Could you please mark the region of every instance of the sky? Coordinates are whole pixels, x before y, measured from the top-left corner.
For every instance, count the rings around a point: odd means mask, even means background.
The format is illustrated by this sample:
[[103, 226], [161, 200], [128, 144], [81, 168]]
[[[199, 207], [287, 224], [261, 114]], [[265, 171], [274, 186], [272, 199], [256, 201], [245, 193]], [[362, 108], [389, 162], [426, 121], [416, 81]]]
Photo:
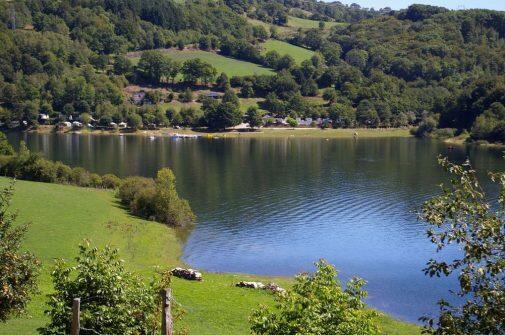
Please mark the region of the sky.
[[[373, 7], [376, 9], [387, 7], [391, 7], [393, 9], [400, 9], [408, 7], [411, 3], [416, 3], [434, 5], [440, 6], [452, 9], [486, 8], [488, 9], [501, 10], [505, 11], [505, 0], [433, 0], [353, 0], [341, 0], [339, 1], [345, 4], [350, 4], [354, 2], [360, 5], [360, 6], [369, 8]], [[326, 0], [325, 1], [330, 2], [333, 0]]]

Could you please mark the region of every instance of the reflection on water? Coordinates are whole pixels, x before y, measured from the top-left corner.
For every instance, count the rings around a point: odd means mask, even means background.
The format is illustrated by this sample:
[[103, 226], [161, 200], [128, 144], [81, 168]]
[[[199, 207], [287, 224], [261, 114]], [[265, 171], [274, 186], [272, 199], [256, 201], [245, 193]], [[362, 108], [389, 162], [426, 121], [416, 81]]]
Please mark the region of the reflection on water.
[[[160, 167], [170, 166], [177, 175], [179, 192], [189, 200], [198, 216], [198, 224], [191, 233], [182, 235], [185, 241], [183, 260], [195, 267], [215, 271], [242, 272], [271, 275], [291, 275], [312, 268], [313, 261], [324, 257], [338, 267], [345, 281], [352, 275], [358, 275], [368, 280], [369, 302], [372, 306], [411, 321], [426, 313], [435, 312], [435, 301], [446, 296], [452, 282], [426, 278], [421, 271], [428, 259], [434, 256], [434, 248], [425, 237], [425, 226], [417, 220], [413, 211], [427, 198], [437, 193], [437, 186], [446, 178], [436, 162], [437, 155], [442, 154], [460, 162], [469, 156], [479, 172], [503, 169], [502, 153], [498, 150], [462, 147], [450, 151], [443, 143], [410, 139], [342, 139], [326, 141], [318, 139], [190, 139], [150, 138], [129, 136], [51, 135], [22, 134], [12, 133], [8, 137], [15, 145], [23, 138], [31, 150], [40, 151], [48, 158], [101, 173], [113, 172], [121, 176], [136, 175], [153, 176]], [[496, 190], [491, 188], [489, 193], [496, 194]]]

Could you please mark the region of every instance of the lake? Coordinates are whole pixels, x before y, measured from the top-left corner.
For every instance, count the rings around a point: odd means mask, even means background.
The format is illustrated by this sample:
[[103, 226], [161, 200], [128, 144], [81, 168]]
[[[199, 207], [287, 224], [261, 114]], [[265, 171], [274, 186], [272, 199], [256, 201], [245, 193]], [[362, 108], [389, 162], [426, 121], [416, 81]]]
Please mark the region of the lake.
[[[17, 146], [22, 138], [31, 150], [40, 152], [49, 159], [62, 161], [73, 166], [82, 166], [96, 173], [114, 173], [120, 176], [135, 175], [154, 176], [157, 170], [168, 165], [177, 175], [179, 193], [189, 200], [198, 217], [197, 226], [183, 237], [183, 260], [195, 268], [220, 272], [239, 272], [266, 275], [291, 275], [313, 269], [313, 263], [323, 257], [339, 269], [343, 282], [355, 274], [366, 279], [369, 305], [414, 323], [421, 315], [436, 312], [435, 302], [440, 298], [446, 298], [455, 281], [426, 278], [421, 270], [429, 259], [435, 256], [435, 247], [429, 243], [425, 235], [426, 225], [417, 220], [414, 211], [428, 198], [439, 193], [438, 185], [447, 178], [436, 162], [437, 154], [448, 155], [452, 160], [463, 161], [467, 156], [482, 176], [491, 198], [495, 199], [497, 192], [484, 177], [487, 170], [501, 170], [505, 167], [502, 150], [462, 146], [451, 150], [441, 142], [409, 138], [335, 139], [276, 138], [272, 139], [192, 139], [150, 138], [137, 136], [110, 136], [9, 133], [8, 138]], [[443, 257], [453, 257], [459, 251], [450, 249]]]

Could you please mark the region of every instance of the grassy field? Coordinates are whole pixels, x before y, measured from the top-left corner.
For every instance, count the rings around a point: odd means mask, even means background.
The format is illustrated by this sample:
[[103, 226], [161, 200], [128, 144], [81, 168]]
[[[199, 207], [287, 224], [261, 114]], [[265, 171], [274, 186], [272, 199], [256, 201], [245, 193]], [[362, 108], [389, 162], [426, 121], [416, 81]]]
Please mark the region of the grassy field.
[[[306, 29], [319, 28], [319, 21], [307, 19], [300, 18], [292, 16], [288, 16], [288, 22], [287, 26], [297, 28], [302, 28]], [[329, 29], [333, 27], [338, 25], [343, 26], [347, 25], [347, 23], [333, 22], [335, 21], [328, 21], [330, 22], [325, 22], [325, 29]]]
[[[118, 205], [111, 191], [81, 188], [70, 186], [21, 181], [15, 183], [15, 196], [13, 200], [13, 208], [19, 210], [18, 222], [31, 222], [25, 243], [25, 247], [35, 253], [43, 261], [43, 272], [40, 279], [40, 294], [30, 303], [27, 317], [12, 320], [4, 324], [0, 324], [0, 335], [16, 334], [21, 335], [37, 333], [36, 328], [41, 326], [47, 321], [43, 314], [45, 297], [52, 289], [49, 275], [54, 258], [72, 259], [76, 255], [78, 244], [88, 238], [96, 245], [110, 244], [118, 248], [129, 269], [150, 277], [153, 273], [155, 266], [168, 267], [180, 265], [179, 257], [181, 250], [176, 231], [159, 224], [142, 220], [130, 216]], [[187, 314], [178, 326], [187, 328], [191, 334], [205, 335], [218, 334], [249, 334], [247, 318], [253, 309], [260, 304], [273, 304], [272, 296], [265, 292], [236, 288], [232, 285], [239, 280], [273, 280], [265, 278], [236, 274], [217, 274], [204, 272], [204, 282], [192, 282], [174, 279], [173, 286], [175, 299], [187, 310]], [[397, 335], [420, 335], [419, 328], [409, 324], [398, 322], [382, 314], [380, 324], [384, 334]], [[285, 278], [272, 279], [282, 285], [289, 286], [290, 280]], [[0, 185], [6, 185], [9, 181], [5, 178], [0, 178]]]
[[[258, 74], [275, 74], [272, 70], [253, 63], [248, 62], [222, 56], [216, 53], [198, 50], [185, 50], [181, 51], [176, 49], [164, 49], [163, 51], [171, 58], [182, 62], [189, 59], [199, 58], [211, 64], [216, 68], [218, 73], [225, 72], [229, 77], [234, 76], [242, 76]], [[131, 59], [134, 64], [138, 63], [140, 56], [138, 53], [133, 53]]]
[[289, 43], [273, 39], [269, 39], [264, 43], [262, 44], [263, 52], [265, 53], [269, 51], [275, 50], [281, 55], [289, 54], [293, 57], [298, 64], [299, 64], [305, 60], [309, 59], [313, 56], [314, 52], [310, 50], [290, 44]]

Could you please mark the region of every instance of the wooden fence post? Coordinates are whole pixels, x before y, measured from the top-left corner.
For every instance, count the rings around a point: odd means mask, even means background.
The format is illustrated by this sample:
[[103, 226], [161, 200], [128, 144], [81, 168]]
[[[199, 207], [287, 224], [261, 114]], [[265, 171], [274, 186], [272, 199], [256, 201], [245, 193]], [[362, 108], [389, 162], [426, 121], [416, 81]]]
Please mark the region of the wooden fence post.
[[173, 329], [173, 324], [171, 312], [171, 296], [172, 294], [171, 289], [165, 289], [161, 291], [162, 299], [162, 335], [172, 335], [174, 334]]
[[72, 306], [72, 316], [71, 331], [71, 335], [79, 335], [80, 327], [80, 298], [74, 298]]

